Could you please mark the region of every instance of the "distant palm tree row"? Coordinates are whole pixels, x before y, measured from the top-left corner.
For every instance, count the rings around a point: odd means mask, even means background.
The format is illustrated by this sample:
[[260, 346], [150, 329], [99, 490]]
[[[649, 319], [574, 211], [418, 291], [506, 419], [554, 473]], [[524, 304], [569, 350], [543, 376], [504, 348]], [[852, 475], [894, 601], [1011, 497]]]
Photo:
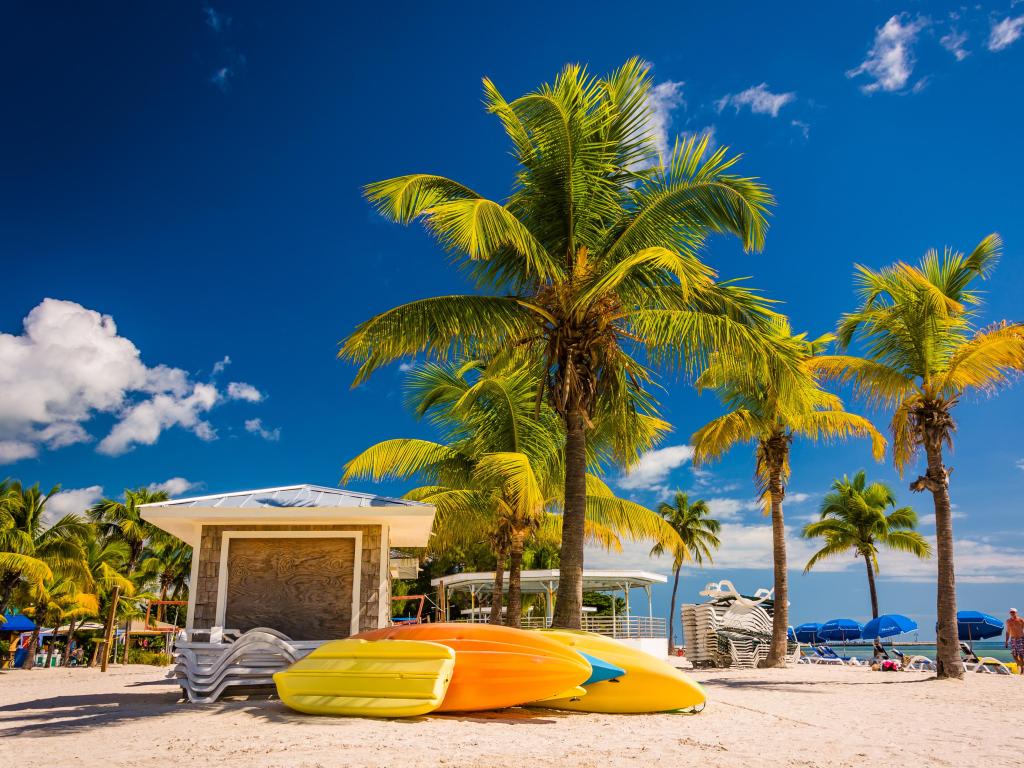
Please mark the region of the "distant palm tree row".
[[[67, 514], [49, 524], [46, 513], [47, 503], [60, 491], [58, 486], [45, 493], [36, 485], [28, 487], [11, 480], [0, 482], [0, 615], [13, 608], [33, 618], [37, 627], [31, 638], [26, 666], [32, 667], [42, 628], [66, 625], [68, 642], [88, 619], [99, 619], [104, 625], [101, 664], [105, 670], [116, 625], [140, 614], [139, 602], [148, 598], [179, 599], [186, 594], [192, 549], [140, 519], [139, 505], [168, 499], [166, 493], [139, 489], [126, 491], [123, 500], [104, 499], [82, 514]], [[70, 664], [69, 654], [65, 654], [63, 664]]]
[[[836, 334], [812, 340], [794, 333], [772, 302], [735, 280], [722, 280], [700, 257], [711, 234], [731, 234], [748, 252], [762, 249], [773, 197], [763, 182], [734, 172], [740, 156], [692, 138], [678, 142], [667, 158], [659, 155], [647, 106], [652, 80], [646, 64], [635, 58], [606, 77], [594, 77], [580, 66], [568, 66], [550, 83], [509, 102], [488, 79], [484, 80], [485, 103], [506, 131], [518, 167], [508, 198], [498, 203], [445, 176], [417, 173], [369, 184], [365, 194], [384, 217], [403, 224], [420, 221], [475, 285], [473, 293], [426, 298], [384, 312], [362, 323], [341, 343], [339, 357], [359, 365], [357, 384], [391, 361], [418, 356], [477, 366], [467, 390], [497, 371], [529, 380], [535, 420], [558, 428], [538, 455], [508, 439], [441, 446], [383, 445], [348, 464], [346, 476], [422, 477], [431, 487], [416, 494], [434, 500], [479, 510], [481, 520], [530, 520], [526, 527], [488, 525], [497, 552], [512, 551], [514, 537], [542, 522], [541, 510], [558, 512], [561, 520], [560, 579], [553, 623], [561, 627], [581, 626], [583, 548], [599, 523], [614, 535], [622, 532], [592, 515], [594, 496], [613, 496], [597, 477], [634, 466], [641, 451], [668, 431], [653, 397], [659, 371], [684, 377], [719, 395], [727, 412], [694, 434], [695, 462], [712, 461], [740, 442], [756, 445], [755, 474], [772, 519], [776, 609], [769, 665], [784, 665], [788, 591], [783, 502], [791, 473], [789, 447], [796, 437], [823, 442], [866, 436], [880, 459], [887, 443], [867, 418], [845, 411], [838, 397], [823, 387], [833, 381], [869, 406], [890, 408], [894, 463], [902, 473], [923, 449], [928, 467], [910, 488], [933, 493], [936, 522], [939, 677], [962, 676], [956, 642], [951, 510], [943, 447], [952, 445], [953, 411], [964, 391], [991, 391], [1024, 368], [1024, 326], [1012, 322], [978, 328], [979, 297], [972, 283], [990, 276], [1002, 247], [996, 234], [985, 238], [971, 254], [929, 252], [915, 267], [902, 262], [880, 270], [856, 267], [860, 306], [840, 320]], [[848, 543], [868, 560], [872, 580], [877, 545], [909, 548], [908, 516], [900, 510], [869, 520], [838, 503], [815, 530], [825, 538], [825, 558]], [[654, 542], [684, 560], [697, 557], [677, 532]], [[467, 431], [494, 438], [486, 426]], [[631, 507], [632, 524], [644, 517]]]

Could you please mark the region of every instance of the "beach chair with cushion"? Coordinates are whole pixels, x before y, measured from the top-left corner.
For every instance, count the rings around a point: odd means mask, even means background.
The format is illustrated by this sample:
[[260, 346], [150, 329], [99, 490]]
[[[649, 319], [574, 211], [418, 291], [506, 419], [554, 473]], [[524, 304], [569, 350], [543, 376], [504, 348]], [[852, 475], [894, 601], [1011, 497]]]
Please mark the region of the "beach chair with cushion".
[[899, 660], [904, 671], [935, 671], [936, 666], [934, 661], [922, 655], [908, 655], [893, 647], [892, 652]]
[[827, 645], [822, 645], [820, 646], [815, 646], [825, 658], [832, 659], [846, 665], [857, 666], [861, 666], [861, 661], [851, 656], [841, 656], [836, 653], [834, 649]]

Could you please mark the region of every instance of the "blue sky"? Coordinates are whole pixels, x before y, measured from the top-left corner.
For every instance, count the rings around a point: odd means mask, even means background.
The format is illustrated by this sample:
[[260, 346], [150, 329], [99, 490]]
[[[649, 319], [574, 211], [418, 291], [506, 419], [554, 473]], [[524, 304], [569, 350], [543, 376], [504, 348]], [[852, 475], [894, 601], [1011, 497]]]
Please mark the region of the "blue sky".
[[[257, 3], [138, 3], [46, 12], [26, 3], [9, 10], [1, 59], [6, 118], [0, 123], [0, 250], [7, 289], [0, 315], [0, 474], [68, 489], [56, 507], [71, 510], [124, 487], [168, 483], [175, 493], [224, 491], [306, 482], [336, 485], [342, 462], [379, 438], [429, 433], [401, 408], [398, 365], [351, 391], [352, 370], [335, 360], [336, 344], [360, 320], [403, 301], [467, 288], [420, 227], [403, 228], [378, 220], [359, 195], [362, 183], [411, 171], [443, 172], [499, 199], [509, 188], [513, 168], [500, 126], [481, 109], [480, 77], [490, 76], [508, 96], [519, 95], [576, 60], [602, 73], [637, 54], [654, 65], [657, 125], [667, 143], [682, 133], [702, 133], [745, 154], [742, 171], [765, 179], [779, 199], [764, 253], [746, 256], [729, 239], [712, 240], [705, 257], [725, 277], [743, 276], [781, 302], [798, 329], [825, 333], [852, 303], [851, 266], [917, 258], [929, 247], [970, 248], [992, 230], [1002, 233], [1007, 249], [988, 296], [987, 317], [1019, 319], [1024, 290], [1020, 131], [1024, 78], [1024, 4], [1006, 1], [974, 6], [913, 3], [791, 4], [785, 11], [752, 3], [646, 3], [631, 19], [620, 4], [479, 6], [470, 13], [416, 2], [352, 10], [330, 3], [295, 8]], [[957, 506], [961, 606], [997, 612], [1024, 601], [1024, 538], [1020, 525], [1024, 456], [1020, 435], [1024, 388], [967, 400], [959, 407], [952, 493]], [[676, 431], [640, 473], [619, 481], [622, 491], [651, 504], [679, 487], [709, 498], [728, 526], [718, 568], [688, 575], [682, 594], [692, 600], [703, 582], [729, 575], [746, 591], [770, 583], [768, 523], [753, 506], [752, 451], [741, 447], [705, 474], [691, 471], [685, 446], [691, 431], [720, 412], [715, 400], [669, 378], [660, 400]], [[888, 464], [873, 465], [866, 444], [818, 447], [797, 443], [787, 517], [794, 527], [806, 522], [834, 476], [865, 467], [926, 516], [931, 499], [909, 493]], [[834, 572], [800, 575], [808, 545], [792, 541], [794, 622], [868, 613], [862, 561], [836, 562]], [[930, 627], [934, 613], [931, 568], [886, 555], [880, 589], [883, 610], [901, 610]], [[633, 546], [616, 564], [666, 569]]]

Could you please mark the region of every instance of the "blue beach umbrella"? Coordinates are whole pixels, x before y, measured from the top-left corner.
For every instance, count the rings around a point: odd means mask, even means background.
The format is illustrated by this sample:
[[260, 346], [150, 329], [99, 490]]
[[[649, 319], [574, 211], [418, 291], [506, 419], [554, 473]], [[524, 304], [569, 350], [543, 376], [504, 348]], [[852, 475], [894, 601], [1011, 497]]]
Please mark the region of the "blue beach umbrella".
[[857, 622], [851, 619], [843, 618], [830, 620], [824, 623], [818, 633], [819, 637], [827, 641], [832, 641], [836, 640], [843, 641], [859, 639], [862, 635], [862, 626]]
[[22, 614], [18, 613], [14, 614], [6, 613], [4, 615], [5, 622], [0, 623], [0, 632], [24, 632], [33, 631], [36, 627], [35, 623], [30, 619]]
[[804, 623], [795, 628], [796, 639], [800, 642], [805, 643], [819, 643], [822, 639], [819, 634], [823, 624], [817, 623]]
[[908, 617], [900, 614], [884, 614], [866, 623], [862, 630], [862, 636], [866, 638], [885, 638], [913, 631], [918, 629], [918, 623]]
[[1003, 621], [991, 615], [976, 611], [957, 611], [957, 632], [960, 640], [971, 642], [977, 640], [983, 640], [1001, 635], [1003, 631]]

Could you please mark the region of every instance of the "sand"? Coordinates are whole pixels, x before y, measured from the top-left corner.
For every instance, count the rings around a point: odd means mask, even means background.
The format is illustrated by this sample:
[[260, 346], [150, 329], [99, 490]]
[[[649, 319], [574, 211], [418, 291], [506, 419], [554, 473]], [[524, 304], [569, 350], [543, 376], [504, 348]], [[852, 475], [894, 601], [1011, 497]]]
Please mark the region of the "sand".
[[707, 687], [710, 702], [702, 714], [611, 716], [517, 709], [474, 715], [428, 717], [404, 721], [320, 718], [294, 714], [274, 699], [233, 700], [205, 706], [178, 702], [178, 689], [154, 667], [114, 667], [105, 676], [93, 669], [15, 671], [0, 673], [0, 742], [6, 764], [21, 766], [244, 766], [255, 768], [274, 766], [455, 766], [535, 768], [541, 766], [659, 766], [742, 767], [939, 766], [1011, 765], [1020, 762], [1019, 728], [1024, 706], [1024, 679], [971, 673], [965, 681], [937, 681], [923, 673], [874, 673], [864, 669], [800, 666], [785, 670], [699, 671], [692, 674]]

